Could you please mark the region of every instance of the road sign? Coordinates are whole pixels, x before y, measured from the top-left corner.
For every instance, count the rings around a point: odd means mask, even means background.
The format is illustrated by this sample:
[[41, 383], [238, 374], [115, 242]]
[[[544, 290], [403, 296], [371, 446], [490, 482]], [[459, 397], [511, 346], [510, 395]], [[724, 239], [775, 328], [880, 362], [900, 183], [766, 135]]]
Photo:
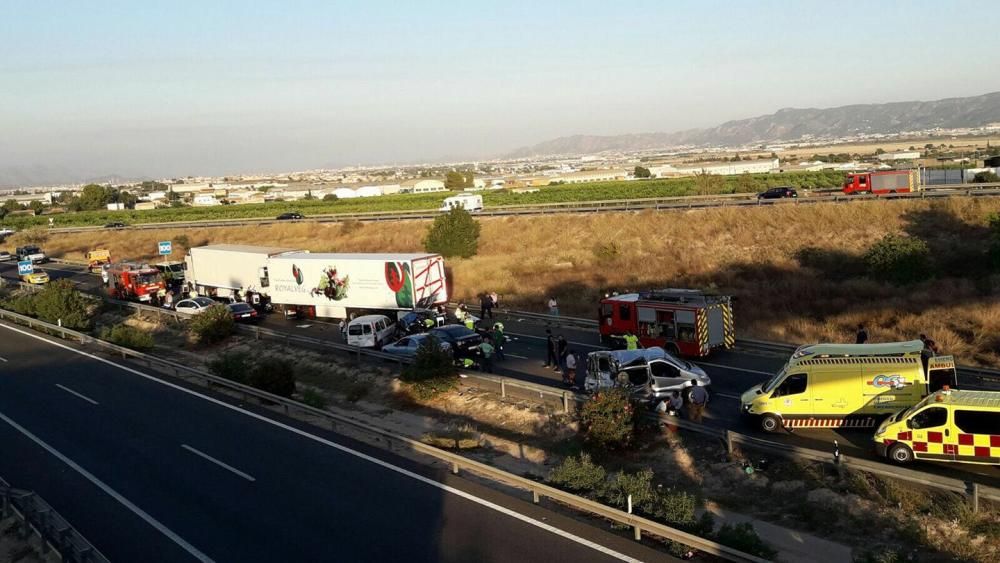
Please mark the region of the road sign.
[[32, 261], [29, 260], [25, 261], [18, 261], [18, 275], [22, 276], [34, 273], [33, 272], [33, 265]]
[[159, 253], [161, 255], [170, 255], [172, 252], [172, 241], [161, 241], [158, 243]]

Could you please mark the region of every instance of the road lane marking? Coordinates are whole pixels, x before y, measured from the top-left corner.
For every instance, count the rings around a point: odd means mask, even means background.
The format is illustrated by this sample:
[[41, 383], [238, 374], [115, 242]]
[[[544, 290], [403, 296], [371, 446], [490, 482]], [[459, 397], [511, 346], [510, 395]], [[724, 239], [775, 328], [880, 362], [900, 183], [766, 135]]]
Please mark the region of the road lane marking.
[[255, 482], [255, 478], [217, 459], [186, 444], [181, 444], [181, 447], [188, 451], [222, 467], [239, 476], [251, 482]]
[[725, 369], [744, 372], [768, 376], [773, 376], [775, 372], [768, 372], [737, 367], [720, 364], [709, 363], [703, 362], [695, 362], [700, 366], [706, 366]]
[[0, 420], [2, 420], [80, 474], [85, 478], [131, 511], [178, 545], [198, 560], [204, 563], [214, 563], [214, 561], [164, 525], [85, 469], [17, 423], [4, 414], [0, 412]]
[[100, 404], [98, 402], [78, 392], [71, 389], [60, 384], [55, 384], [55, 386], [92, 404], [96, 406]]
[[[11, 326], [0, 324], [1, 327], [50, 344], [139, 376], [156, 383], [199, 398], [211, 403], [285, 430], [356, 457], [438, 489], [452, 494], [495, 511], [617, 559], [631, 563], [641, 563], [639, 560], [602, 545], [512, 510], [459, 489], [396, 466], [390, 463], [305, 431], [203, 394], [134, 369]], [[187, 546], [207, 562], [213, 561], [185, 542]], [[181, 538], [170, 532], [175, 541], [184, 542]], [[153, 522], [157, 521], [146, 515]], [[162, 530], [170, 531], [163, 526]], [[6, 418], [0, 412], [0, 417]]]
[[[598, 344], [590, 344], [573, 341], [568, 341], [568, 343], [577, 346], [591, 348], [600, 350], [607, 349], [603, 346]], [[544, 341], [547, 337], [536, 336], [532, 335], [517, 333], [505, 333], [505, 334], [519, 337], [523, 338], [527, 338]]]
[[716, 392], [718, 393], [712, 393], [716, 396], [731, 399], [740, 399], [740, 396], [726, 393], [720, 393]]
[[513, 354], [504, 352], [504, 357], [508, 357], [520, 359], [530, 359], [527, 357]]
[[8, 360], [2, 357], [0, 357], [0, 361], [5, 362], [5, 363], [9, 361]]

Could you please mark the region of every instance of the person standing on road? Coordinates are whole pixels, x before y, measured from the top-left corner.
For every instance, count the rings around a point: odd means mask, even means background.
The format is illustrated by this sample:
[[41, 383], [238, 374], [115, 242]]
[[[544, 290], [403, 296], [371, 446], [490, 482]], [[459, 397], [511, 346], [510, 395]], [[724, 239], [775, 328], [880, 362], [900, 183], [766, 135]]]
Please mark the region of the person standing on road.
[[501, 361], [506, 360], [503, 351], [503, 345], [506, 339], [504, 332], [504, 325], [497, 321], [493, 326], [492, 337], [493, 335], [493, 343], [497, 359]]
[[565, 363], [568, 352], [568, 343], [563, 335], [559, 335], [556, 343], [557, 347], [558, 369], [565, 372]]
[[576, 357], [572, 350], [567, 350], [564, 362], [563, 381], [564, 384], [570, 387], [575, 387], [576, 371]]
[[556, 339], [550, 329], [546, 329], [546, 344], [547, 354], [545, 363], [543, 363], [543, 367], [557, 366], [558, 363], [555, 351], [556, 349]]
[[638, 337], [633, 334], [629, 331], [622, 337], [625, 341], [626, 346], [626, 350], [637, 350], [639, 346], [639, 341]]
[[547, 303], [550, 315], [558, 317], [559, 313], [558, 303], [555, 297], [550, 297]]
[[486, 339], [478, 346], [482, 357], [482, 368], [487, 373], [492, 373], [492, 359], [495, 349], [488, 339]]
[[866, 329], [862, 323], [858, 323], [858, 329], [856, 335], [856, 344], [865, 344], [868, 340], [868, 333]]
[[485, 292], [480, 295], [480, 318], [484, 320], [488, 317], [493, 321], [493, 312], [492, 314], [493, 303], [489, 293]]
[[699, 384], [697, 380], [692, 380], [692, 388], [689, 394], [689, 403], [688, 407], [689, 413], [689, 419], [694, 422], [702, 422], [704, 409], [709, 399], [707, 390]]
[[492, 308], [497, 309], [499, 308], [499, 298], [498, 294], [494, 291], [490, 292], [489, 297], [492, 303]]

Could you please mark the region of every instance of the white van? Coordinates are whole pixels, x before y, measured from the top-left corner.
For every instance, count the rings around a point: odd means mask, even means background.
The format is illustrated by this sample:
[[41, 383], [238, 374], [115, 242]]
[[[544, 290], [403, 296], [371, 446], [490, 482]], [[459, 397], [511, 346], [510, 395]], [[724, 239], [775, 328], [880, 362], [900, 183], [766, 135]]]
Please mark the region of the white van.
[[364, 315], [351, 320], [347, 325], [346, 341], [348, 345], [371, 348], [380, 348], [383, 344], [390, 343], [395, 331], [395, 325], [389, 318], [383, 315]]
[[440, 211], [447, 212], [454, 208], [462, 208], [469, 212], [483, 211], [483, 202], [482, 195], [474, 194], [459, 194], [461, 195], [452, 196], [444, 199], [443, 204]]

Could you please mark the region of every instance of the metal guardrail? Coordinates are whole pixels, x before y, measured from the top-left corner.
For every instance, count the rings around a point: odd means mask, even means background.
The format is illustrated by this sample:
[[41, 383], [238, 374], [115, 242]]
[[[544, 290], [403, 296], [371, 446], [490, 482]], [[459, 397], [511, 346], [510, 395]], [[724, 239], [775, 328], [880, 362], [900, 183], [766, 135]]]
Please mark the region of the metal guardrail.
[[[821, 195], [812, 197], [758, 200], [755, 193], [725, 194], [706, 196], [684, 196], [552, 203], [500, 206], [485, 209], [476, 214], [482, 216], [502, 216], [568, 213], [656, 210], [677, 210], [735, 206], [750, 206], [804, 204], [831, 202], [838, 203], [879, 199], [912, 199], [943, 198], [955, 196], [975, 197], [1000, 195], [1000, 184], [981, 184], [974, 188], [967, 184], [957, 185], [942, 185], [909, 193], [878, 195]], [[368, 221], [381, 221], [423, 219], [431, 219], [441, 214], [439, 209], [412, 210], [379, 212], [360, 212], [333, 214], [322, 214], [291, 222], [311, 221], [315, 222]], [[291, 221], [280, 221], [270, 218], [241, 218], [149, 223], [139, 223], [126, 228], [143, 230], [151, 229], [198, 227], [214, 227], [283, 224]], [[47, 229], [52, 233], [70, 233], [103, 230], [101, 226], [59, 227]]]
[[62, 561], [73, 563], [109, 563], [108, 559], [40, 496], [34, 492], [14, 488], [0, 477], [0, 514], [4, 518], [14, 515], [20, 522], [20, 537], [25, 540], [32, 532], [41, 539], [43, 555], [54, 549]]
[[643, 532], [655, 536], [678, 542], [701, 551], [730, 561], [762, 563], [766, 560], [633, 514], [625, 512], [526, 478], [520, 477], [483, 463], [374, 427], [367, 423], [310, 406], [303, 403], [222, 378], [177, 363], [123, 347], [26, 316], [0, 309], [0, 319], [9, 319], [33, 328], [39, 327], [48, 332], [57, 332], [82, 342], [95, 344], [125, 358], [133, 358], [151, 367], [164, 368], [178, 377], [187, 377], [241, 394], [243, 398], [253, 397], [266, 403], [281, 405], [286, 415], [293, 410], [326, 420], [334, 430], [341, 424], [373, 437], [377, 442], [384, 442], [389, 451], [401, 446], [418, 453], [432, 457], [449, 465], [454, 475], [464, 470], [519, 489], [531, 492], [534, 503], [539, 503], [544, 497], [573, 508], [632, 528], [635, 540], [640, 540]]

